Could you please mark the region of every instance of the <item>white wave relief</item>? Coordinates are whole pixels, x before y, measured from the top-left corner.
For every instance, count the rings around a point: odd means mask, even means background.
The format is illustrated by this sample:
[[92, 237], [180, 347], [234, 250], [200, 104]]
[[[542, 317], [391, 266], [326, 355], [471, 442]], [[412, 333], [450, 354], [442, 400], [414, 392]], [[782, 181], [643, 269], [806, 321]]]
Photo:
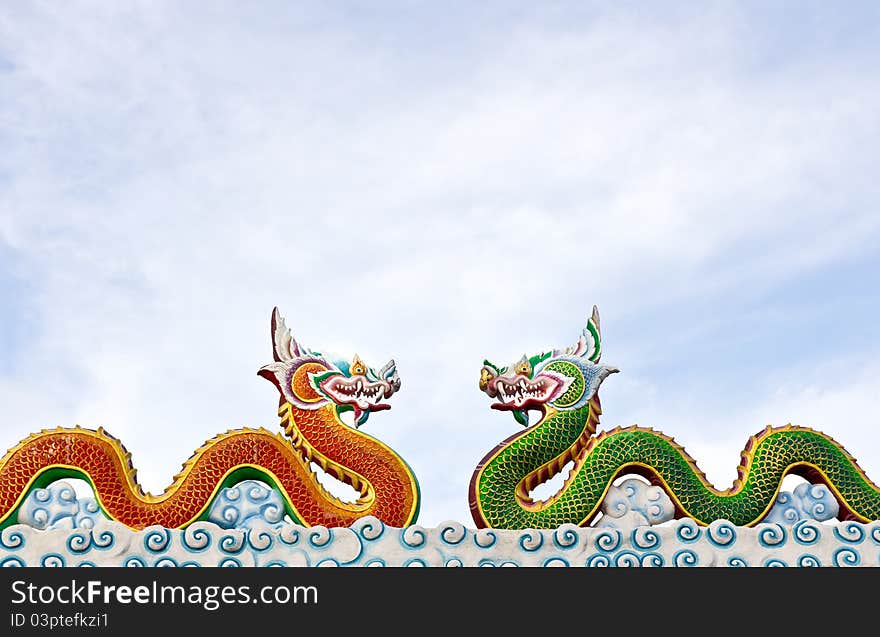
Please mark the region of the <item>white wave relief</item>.
[[349, 528], [302, 527], [284, 520], [280, 496], [262, 483], [247, 481], [224, 491], [208, 512], [209, 521], [197, 522], [182, 530], [155, 526], [136, 532], [103, 516], [92, 498], [77, 499], [71, 486], [61, 481], [31, 494], [19, 510], [19, 523], [0, 532], [0, 566], [415, 566], [446, 567], [521, 566], [668, 567], [701, 566], [880, 566], [880, 521], [865, 525], [852, 522], [830, 524], [791, 515], [790, 508], [797, 506], [797, 516], [816, 515], [826, 520], [832, 509], [818, 485], [801, 485], [793, 492], [782, 493], [766, 522], [753, 528], [737, 527], [722, 519], [702, 528], [690, 519], [672, 520], [671, 503], [662, 491], [636, 480], [627, 480], [610, 491], [604, 507], [604, 523], [588, 529], [566, 524], [555, 530], [474, 530], [452, 520], [431, 529], [415, 525], [403, 529], [388, 527], [374, 517], [362, 518]]

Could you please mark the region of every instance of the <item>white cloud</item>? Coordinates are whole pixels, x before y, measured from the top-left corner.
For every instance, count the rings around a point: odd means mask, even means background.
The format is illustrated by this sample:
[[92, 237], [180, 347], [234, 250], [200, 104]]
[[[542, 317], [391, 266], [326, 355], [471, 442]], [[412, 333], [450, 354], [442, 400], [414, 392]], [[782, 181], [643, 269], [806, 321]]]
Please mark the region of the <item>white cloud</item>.
[[[475, 463], [515, 425], [489, 409], [475, 385], [483, 356], [503, 361], [574, 340], [592, 303], [602, 306], [609, 362], [656, 360], [669, 352], [613, 339], [615, 321], [645, 321], [676, 306], [684, 313], [716, 296], [737, 295], [756, 312], [789, 280], [872, 251], [878, 236], [876, 152], [880, 138], [878, 79], [861, 50], [841, 47], [792, 57], [749, 29], [756, 17], [718, 11], [666, 20], [621, 13], [561, 25], [559, 17], [469, 28], [467, 39], [381, 31], [318, 9], [265, 16], [220, 7], [209, 12], [152, 4], [115, 11], [72, 5], [0, 11], [0, 53], [13, 67], [0, 77], [0, 139], [9, 140], [0, 167], [0, 239], [27, 274], [26, 317], [38, 326], [13, 374], [0, 383], [4, 436], [11, 442], [46, 424], [105, 424], [132, 449], [146, 487], [159, 491], [195, 447], [219, 429], [274, 424], [276, 390], [254, 374], [269, 359], [268, 312], [279, 304], [298, 337], [310, 346], [365, 356], [374, 364], [395, 356], [404, 384], [391, 412], [376, 415], [367, 426], [410, 460], [423, 483], [423, 522], [468, 518], [465, 486]], [[669, 415], [669, 404], [643, 395], [669, 391], [664, 381], [631, 368], [604, 391], [607, 421], [629, 423], [651, 405]], [[792, 418], [830, 404], [828, 394], [806, 391], [797, 401], [760, 395], [770, 413], [729, 412], [750, 433], [763, 417]], [[687, 445], [710, 474], [732, 470], [745, 436], [712, 430], [723, 450]], [[689, 438], [718, 413], [719, 400], [695, 396], [686, 401], [690, 418], [663, 428]], [[874, 444], [870, 423], [845, 428], [856, 456]], [[866, 377], [854, 391], [869, 398], [877, 387]], [[796, 388], [798, 379], [787, 376], [778, 385]], [[769, 371], [785, 362], [760, 358]], [[776, 63], [760, 63], [776, 47]]]

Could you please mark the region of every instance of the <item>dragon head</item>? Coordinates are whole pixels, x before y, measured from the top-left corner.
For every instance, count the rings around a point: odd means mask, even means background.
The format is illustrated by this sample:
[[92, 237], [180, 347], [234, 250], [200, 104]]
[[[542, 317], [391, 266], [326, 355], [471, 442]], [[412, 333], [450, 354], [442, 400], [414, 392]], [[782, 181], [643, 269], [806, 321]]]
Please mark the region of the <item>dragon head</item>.
[[601, 344], [598, 309], [594, 306], [592, 314], [577, 343], [565, 349], [552, 351], [529, 357], [524, 355], [518, 362], [506, 367], [500, 367], [486, 360], [482, 366], [479, 388], [497, 402], [492, 404], [493, 409], [512, 411], [517, 422], [528, 427], [528, 410], [537, 410], [546, 412], [548, 408], [558, 411], [572, 410], [585, 406], [594, 396], [603, 380], [612, 373], [619, 372], [617, 368], [598, 364], [601, 353]]
[[330, 404], [334, 404], [338, 414], [353, 410], [355, 427], [359, 427], [366, 422], [371, 412], [390, 409], [390, 405], [383, 401], [400, 389], [400, 381], [393, 359], [377, 371], [366, 365], [356, 354], [352, 361], [336, 360], [300, 345], [292, 336], [277, 308], [274, 308], [271, 326], [275, 362], [261, 368], [258, 374], [274, 383], [281, 393], [283, 399], [300, 409], [315, 410]]

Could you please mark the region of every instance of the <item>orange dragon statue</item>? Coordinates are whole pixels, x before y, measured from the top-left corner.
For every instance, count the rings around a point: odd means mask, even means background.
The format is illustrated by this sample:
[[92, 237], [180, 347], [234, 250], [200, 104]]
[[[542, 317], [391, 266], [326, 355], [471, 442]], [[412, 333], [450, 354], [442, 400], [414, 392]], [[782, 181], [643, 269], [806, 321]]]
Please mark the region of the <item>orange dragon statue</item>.
[[[19, 509], [30, 493], [62, 478], [80, 478], [91, 484], [98, 504], [106, 516], [136, 530], [155, 525], [178, 529], [205, 518], [221, 490], [250, 478], [265, 481], [280, 492], [288, 516], [301, 525], [347, 526], [363, 516], [375, 516], [388, 526], [402, 527], [414, 523], [419, 512], [420, 494], [417, 479], [407, 463], [388, 446], [359, 430], [372, 412], [391, 408], [386, 401], [401, 387], [394, 360], [377, 371], [365, 365], [356, 355], [351, 362], [336, 360], [301, 345], [293, 338], [277, 308], [273, 311], [271, 327], [275, 361], [257, 372], [277, 386], [281, 394], [279, 412], [283, 435], [260, 429], [236, 429], [216, 436], [197, 449], [162, 495], [147, 494], [138, 483], [130, 454], [117, 439], [101, 429], [57, 428], [33, 434], [8, 451], [0, 462], [0, 529], [16, 523]], [[318, 482], [312, 462], [333, 477], [351, 486], [359, 495], [348, 503], [334, 496]], [[353, 412], [354, 426], [345, 425], [340, 416], [347, 411]]]

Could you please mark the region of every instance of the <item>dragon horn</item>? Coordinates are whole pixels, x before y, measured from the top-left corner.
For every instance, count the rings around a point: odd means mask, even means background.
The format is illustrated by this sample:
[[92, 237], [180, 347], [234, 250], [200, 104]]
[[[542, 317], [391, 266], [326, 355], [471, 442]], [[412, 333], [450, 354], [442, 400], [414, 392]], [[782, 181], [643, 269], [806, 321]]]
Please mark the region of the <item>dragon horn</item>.
[[281, 315], [277, 306], [272, 311], [271, 326], [271, 333], [273, 345], [273, 354], [275, 362], [291, 361], [300, 355], [300, 346], [292, 336], [290, 331], [287, 327], [284, 319]]
[[594, 305], [591, 316], [588, 320], [576, 344], [563, 350], [556, 350], [556, 353], [583, 357], [594, 363], [598, 363], [601, 355], [601, 346], [600, 323], [598, 308]]
[[379, 372], [379, 378], [386, 379], [393, 375], [394, 372], [396, 372], [396, 365], [394, 359], [392, 359], [382, 367]]

